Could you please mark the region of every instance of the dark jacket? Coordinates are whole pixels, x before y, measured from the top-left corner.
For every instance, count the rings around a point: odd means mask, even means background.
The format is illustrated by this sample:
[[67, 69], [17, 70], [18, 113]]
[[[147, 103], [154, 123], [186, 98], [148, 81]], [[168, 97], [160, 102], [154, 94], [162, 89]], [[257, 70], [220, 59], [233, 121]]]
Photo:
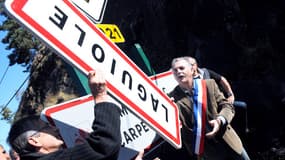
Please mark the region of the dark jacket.
[[96, 106], [94, 110], [95, 114], [95, 119], [92, 126], [93, 132], [91, 132], [89, 137], [87, 138], [87, 142], [73, 147], [64, 149], [51, 153], [47, 154], [31, 153], [21, 157], [21, 160], [117, 160], [121, 144], [120, 123], [120, 108], [114, 104], [109, 102], [100, 103], [96, 104]]

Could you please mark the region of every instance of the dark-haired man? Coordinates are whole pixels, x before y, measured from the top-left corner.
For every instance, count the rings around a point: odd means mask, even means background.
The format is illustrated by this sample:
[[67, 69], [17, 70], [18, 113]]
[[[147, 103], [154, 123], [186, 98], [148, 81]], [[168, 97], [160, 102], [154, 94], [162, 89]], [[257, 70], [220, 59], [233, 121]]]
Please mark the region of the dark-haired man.
[[93, 130], [87, 138], [85, 143], [79, 144], [70, 148], [63, 148], [63, 142], [58, 133], [58, 129], [40, 120], [39, 116], [32, 116], [21, 119], [13, 124], [9, 132], [8, 141], [13, 149], [19, 154], [21, 160], [65, 160], [69, 159], [84, 160], [117, 160], [121, 144], [120, 123], [120, 108], [110, 101], [106, 88], [106, 82], [102, 71], [91, 71], [88, 76], [90, 88], [96, 104], [94, 111], [95, 117], [92, 127]]

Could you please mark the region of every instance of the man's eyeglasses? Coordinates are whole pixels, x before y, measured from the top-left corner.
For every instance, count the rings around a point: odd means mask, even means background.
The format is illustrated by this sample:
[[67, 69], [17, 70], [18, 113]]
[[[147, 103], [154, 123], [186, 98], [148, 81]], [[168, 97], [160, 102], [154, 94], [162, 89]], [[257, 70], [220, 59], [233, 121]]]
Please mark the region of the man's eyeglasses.
[[39, 136], [39, 132], [46, 130], [52, 129], [54, 127], [48, 124], [45, 124], [45, 125], [41, 127], [38, 131], [34, 131], [36, 132], [34, 133], [30, 136], [28, 137], [38, 137]]

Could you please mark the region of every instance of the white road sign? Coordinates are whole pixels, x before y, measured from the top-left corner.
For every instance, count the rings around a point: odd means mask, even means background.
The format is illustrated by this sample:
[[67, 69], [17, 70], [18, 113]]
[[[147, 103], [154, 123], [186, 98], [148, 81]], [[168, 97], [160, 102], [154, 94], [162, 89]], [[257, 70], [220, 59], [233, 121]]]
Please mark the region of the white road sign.
[[[87, 95], [82, 97], [71, 100], [63, 103], [48, 107], [43, 110], [41, 115], [42, 119], [56, 126], [59, 130], [61, 135], [64, 140], [67, 147], [71, 147], [84, 140], [88, 133], [92, 131], [92, 128], [91, 128], [94, 117], [94, 100], [91, 95]], [[160, 140], [155, 131], [150, 128], [146, 123], [127, 110], [127, 108], [122, 106], [121, 119], [121, 126], [122, 148], [120, 152], [119, 160], [124, 160], [131, 159], [140, 151], [147, 148], [150, 149], [154, 148], [158, 145]], [[159, 88], [164, 90], [168, 92], [174, 88], [177, 84], [172, 75], [169, 71], [154, 76], [150, 78], [155, 81]], [[148, 151], [144, 154], [148, 155]]]
[[107, 4], [107, 0], [87, 0], [89, 1], [81, 0], [72, 0], [73, 3], [83, 12], [93, 21], [96, 23], [101, 23], [103, 19], [105, 10]]
[[[67, 147], [71, 147], [84, 141], [85, 139], [92, 130], [91, 126], [94, 119], [94, 109], [96, 110], [96, 106], [94, 107], [94, 100], [92, 95], [87, 95], [82, 97], [49, 107], [43, 110], [42, 113], [41, 118], [46, 121], [54, 125], [58, 128], [61, 135]], [[138, 118], [133, 114], [125, 107], [122, 107], [121, 118], [121, 126], [122, 148], [118, 160], [123, 160], [132, 159], [137, 153], [137, 152], [142, 150], [149, 146], [157, 140], [156, 132], [149, 127], [145, 122]]]
[[9, 13], [49, 45], [61, 56], [68, 62], [82, 71], [86, 75], [91, 70], [96, 70], [96, 68], [100, 68], [106, 71], [107, 86], [111, 94], [113, 95], [126, 105], [126, 106], [147, 123], [168, 142], [177, 148], [181, 148], [181, 141], [179, 123], [178, 108], [135, 64], [113, 43], [83, 14], [77, 9], [71, 1], [67, 0], [5, 0], [5, 7]]

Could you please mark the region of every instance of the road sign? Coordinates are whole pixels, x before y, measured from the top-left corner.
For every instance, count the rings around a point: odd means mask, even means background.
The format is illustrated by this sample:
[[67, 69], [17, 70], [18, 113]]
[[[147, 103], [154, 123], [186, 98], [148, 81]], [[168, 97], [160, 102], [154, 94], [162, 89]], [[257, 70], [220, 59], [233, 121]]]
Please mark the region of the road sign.
[[125, 42], [125, 40], [118, 26], [114, 24], [96, 24], [96, 28], [97, 26], [105, 35], [106, 36], [113, 42], [116, 43], [121, 43]]
[[176, 148], [181, 148], [181, 141], [179, 123], [178, 108], [139, 68], [112, 42], [83, 14], [68, 0], [50, 0], [46, 1], [32, 0], [6, 0], [5, 7], [9, 13], [17, 19], [24, 25], [49, 45], [62, 57], [69, 63], [76, 67], [86, 75], [91, 70], [96, 70], [97, 67], [106, 70], [106, 75], [108, 91], [126, 105], [132, 111], [146, 122], [166, 140]]
[[[42, 112], [42, 119], [54, 125], [59, 129], [61, 136], [64, 140], [67, 147], [71, 147], [80, 142], [85, 138], [83, 137], [92, 130], [91, 128], [94, 117], [94, 100], [91, 95], [88, 95], [78, 98], [59, 104], [45, 108]], [[156, 147], [157, 143], [159, 140], [154, 130], [153, 130], [146, 124], [142, 120], [138, 118], [133, 114], [125, 107], [121, 105], [122, 106], [121, 119], [121, 126], [122, 148], [120, 152], [119, 160], [132, 159], [137, 152], [142, 150], [146, 148], [151, 149], [149, 146]], [[170, 71], [151, 77], [152, 80], [156, 82], [157, 86], [165, 91], [172, 90], [177, 84]], [[83, 116], [77, 116], [79, 115], [85, 115]], [[145, 153], [147, 156], [148, 152]]]
[[[41, 118], [46, 121], [54, 125], [58, 128], [61, 135], [67, 147], [71, 147], [85, 140], [89, 132], [93, 131], [91, 127], [94, 119], [94, 109], [96, 110], [96, 107], [94, 108], [94, 99], [91, 95], [87, 95], [82, 97], [78, 98], [59, 104], [46, 108], [42, 111]], [[151, 145], [157, 139], [156, 132], [149, 127], [145, 122], [138, 118], [133, 114], [125, 107], [122, 106], [121, 117], [121, 128], [122, 146], [118, 160], [124, 160], [131, 159], [140, 151]]]
[[101, 23], [103, 19], [106, 6], [108, 1], [106, 0], [87, 0], [89, 1], [83, 0], [72, 0], [73, 3], [83, 12], [93, 21], [96, 23]]

